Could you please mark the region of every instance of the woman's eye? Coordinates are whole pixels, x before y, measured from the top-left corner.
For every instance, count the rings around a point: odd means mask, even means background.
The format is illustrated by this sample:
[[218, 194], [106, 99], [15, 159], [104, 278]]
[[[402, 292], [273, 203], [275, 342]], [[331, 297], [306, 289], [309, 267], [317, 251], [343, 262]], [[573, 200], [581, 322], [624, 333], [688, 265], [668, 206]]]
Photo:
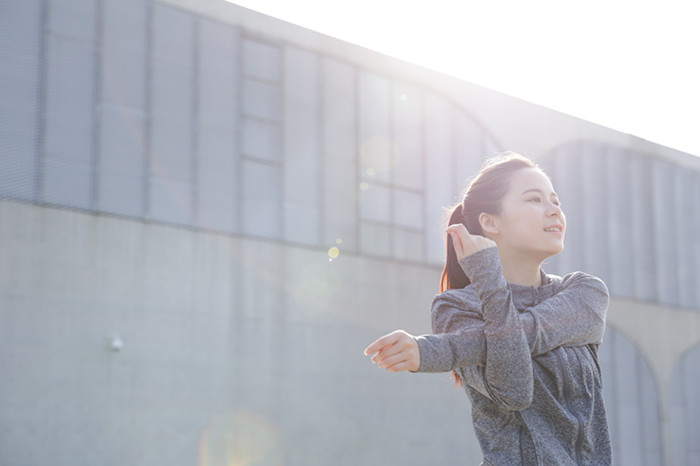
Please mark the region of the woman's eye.
[[533, 202], [537, 203], [541, 202], [541, 198], [537, 197], [535, 198], [533, 198], [529, 199], [529, 202]]

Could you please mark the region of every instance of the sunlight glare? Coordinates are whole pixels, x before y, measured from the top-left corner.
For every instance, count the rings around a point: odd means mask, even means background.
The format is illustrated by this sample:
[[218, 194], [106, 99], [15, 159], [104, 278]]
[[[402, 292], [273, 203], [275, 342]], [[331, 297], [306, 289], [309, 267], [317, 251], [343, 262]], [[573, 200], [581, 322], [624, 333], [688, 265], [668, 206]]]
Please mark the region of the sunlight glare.
[[281, 449], [280, 434], [278, 428], [267, 419], [258, 413], [245, 408], [240, 410], [220, 415], [213, 419], [200, 436], [198, 466], [251, 466], [263, 464], [273, 466], [283, 464], [283, 457]]
[[625, 133], [700, 156], [700, 111], [700, 60], [694, 60], [696, 44], [700, 43], [700, 29], [695, 26], [697, 15], [691, 14], [692, 2], [677, 0], [647, 2], [595, 0], [574, 4], [552, 0], [489, 2], [456, 2], [449, 0], [421, 2], [357, 0], [353, 2], [327, 2], [319, 0], [230, 0], [231, 2], [374, 51], [464, 80], [468, 82]]

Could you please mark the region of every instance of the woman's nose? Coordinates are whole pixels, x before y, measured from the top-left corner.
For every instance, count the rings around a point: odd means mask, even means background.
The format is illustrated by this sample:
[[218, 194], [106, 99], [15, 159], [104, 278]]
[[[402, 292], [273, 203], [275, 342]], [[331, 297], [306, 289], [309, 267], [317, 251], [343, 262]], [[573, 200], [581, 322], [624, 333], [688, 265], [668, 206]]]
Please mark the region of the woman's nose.
[[550, 203], [549, 211], [549, 215], [554, 216], [554, 215], [561, 216], [562, 212], [561, 206], [556, 204]]

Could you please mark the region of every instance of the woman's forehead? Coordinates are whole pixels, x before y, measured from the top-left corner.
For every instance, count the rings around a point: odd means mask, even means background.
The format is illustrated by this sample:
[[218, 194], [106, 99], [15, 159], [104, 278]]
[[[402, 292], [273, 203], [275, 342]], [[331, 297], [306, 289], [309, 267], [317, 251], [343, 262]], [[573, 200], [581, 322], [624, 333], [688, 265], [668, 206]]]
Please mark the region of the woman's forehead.
[[527, 168], [525, 169], [519, 170], [513, 174], [510, 181], [511, 181], [510, 191], [515, 194], [518, 195], [530, 189], [536, 189], [541, 191], [545, 194], [553, 193], [554, 191], [551, 181], [540, 169], [534, 168]]

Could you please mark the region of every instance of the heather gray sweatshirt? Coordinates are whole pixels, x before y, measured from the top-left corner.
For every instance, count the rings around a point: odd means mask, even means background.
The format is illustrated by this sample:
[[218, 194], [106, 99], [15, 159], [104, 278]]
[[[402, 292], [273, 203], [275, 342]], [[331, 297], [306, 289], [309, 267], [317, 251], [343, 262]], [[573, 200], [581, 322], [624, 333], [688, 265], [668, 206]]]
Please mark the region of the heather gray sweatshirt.
[[531, 287], [508, 284], [503, 276], [497, 248], [491, 247], [462, 259], [460, 264], [472, 283], [463, 289], [448, 290], [436, 296], [432, 308], [433, 335], [417, 336], [421, 360], [419, 372], [439, 372], [455, 370], [460, 376], [471, 402], [473, 427], [484, 456], [484, 465], [608, 465], [612, 462], [609, 435], [602, 395], [601, 374], [596, 351], [602, 340], [609, 297], [605, 284], [599, 278], [580, 272], [561, 277], [542, 274], [542, 286]]

